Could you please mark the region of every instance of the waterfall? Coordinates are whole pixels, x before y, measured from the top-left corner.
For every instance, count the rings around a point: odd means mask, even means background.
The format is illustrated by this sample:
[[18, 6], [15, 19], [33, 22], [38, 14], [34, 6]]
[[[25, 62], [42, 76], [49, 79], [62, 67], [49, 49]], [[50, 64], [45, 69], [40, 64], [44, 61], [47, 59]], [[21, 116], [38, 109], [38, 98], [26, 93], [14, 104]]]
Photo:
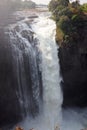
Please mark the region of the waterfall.
[[47, 16], [43, 13], [38, 17], [40, 18], [35, 19], [31, 25], [31, 26], [25, 22], [27, 21], [21, 21], [13, 25], [8, 25], [10, 26], [6, 28], [5, 33], [7, 38], [9, 42], [9, 45], [11, 49], [11, 55], [12, 59], [11, 60], [12, 64], [13, 79], [15, 84], [14, 86], [16, 87], [11, 86], [12, 90], [10, 91], [14, 90], [14, 93], [16, 93], [16, 97], [18, 101], [14, 101], [18, 103], [17, 107], [21, 106], [19, 110], [17, 110], [18, 117], [21, 116], [22, 120], [23, 121], [17, 124], [17, 125], [21, 126], [26, 130], [33, 128], [36, 130], [59, 130], [59, 128], [62, 130], [79, 130], [87, 126], [87, 111], [86, 113], [87, 109], [86, 110], [76, 109], [68, 109], [62, 110], [62, 107], [61, 107], [63, 99], [62, 94], [60, 83], [61, 82], [60, 69], [58, 55], [58, 47], [56, 44], [55, 39], [56, 25], [54, 21], [50, 19], [46, 11]]
[[39, 107], [40, 101], [40, 91], [41, 87], [40, 74], [40, 70], [38, 65], [40, 61], [40, 52], [38, 48], [37, 47], [37, 43], [38, 45], [37, 39], [33, 38], [33, 33], [30, 27], [24, 22], [20, 22], [15, 25], [9, 25], [9, 27], [7, 27], [5, 32], [7, 37], [8, 37], [10, 43], [12, 55], [12, 58], [13, 72], [16, 78], [16, 87], [17, 87], [16, 91], [16, 95], [19, 101], [20, 107], [20, 112], [19, 112], [23, 119], [28, 116], [32, 116], [35, 117], [39, 112], [40, 105]]
[[55, 41], [55, 31], [56, 27], [55, 22], [50, 19], [47, 17], [41, 16], [38, 20], [36, 24], [33, 24], [33, 29], [35, 33], [36, 31], [37, 39], [39, 39], [40, 45], [39, 47], [42, 53], [42, 71], [43, 89], [43, 110], [44, 114], [43, 119], [45, 123], [45, 127], [47, 124], [47, 129], [50, 130], [54, 130], [55, 127], [59, 125], [60, 125], [61, 117], [62, 116], [61, 113], [62, 95], [61, 88], [60, 89], [60, 84], [61, 78], [59, 73], [60, 71], [59, 63], [58, 58], [58, 54], [57, 47]]
[[[85, 111], [84, 109], [82, 110], [78, 108], [69, 109], [62, 110], [62, 107], [61, 106], [63, 98], [62, 95], [60, 83], [61, 82], [60, 71], [58, 55], [58, 52], [55, 40], [55, 32], [56, 26], [54, 21], [52, 20], [47, 16], [42, 15], [42, 16], [38, 17], [40, 18], [36, 20], [35, 21], [32, 26], [33, 29], [36, 34], [36, 36], [40, 43], [39, 48], [41, 50], [42, 54], [42, 65], [41, 63], [42, 68], [42, 72], [43, 90], [43, 111], [42, 118], [40, 119], [39, 124], [41, 124], [41, 119], [42, 119], [42, 125], [37, 127], [35, 126], [37, 129], [48, 130], [60, 130], [58, 129], [65, 130], [80, 130], [84, 128], [84, 126], [87, 127], [87, 116], [86, 118], [87, 112], [86, 113], [87, 109]], [[33, 124], [32, 122], [32, 126], [33, 128]], [[62, 111], [61, 113], [61, 109]]]
[[[14, 64], [13, 62], [14, 69], [16, 66], [16, 70], [14, 70], [16, 74], [17, 79], [18, 87], [17, 95], [19, 100], [21, 109], [21, 113], [24, 114], [23, 117], [24, 120], [20, 123], [19, 124], [19, 125], [24, 127], [25, 130], [27, 130], [31, 128], [34, 128], [38, 130], [58, 130], [58, 126], [59, 128], [61, 124], [62, 115], [61, 110], [62, 100], [62, 94], [60, 86], [61, 78], [59, 73], [60, 71], [58, 56], [57, 46], [55, 40], [55, 34], [56, 26], [54, 21], [48, 18], [50, 16], [45, 16], [43, 15], [41, 16], [32, 22], [31, 29], [24, 23], [19, 23], [14, 29], [10, 27], [10, 33], [8, 33], [10, 38], [10, 42], [12, 43], [12, 56], [15, 62]], [[31, 116], [30, 118], [30, 113], [34, 114], [34, 119], [33, 120]], [[30, 34], [31, 30], [34, 35], [31, 37], [32, 35]], [[40, 113], [36, 116], [34, 113]], [[41, 81], [41, 76], [42, 78], [42, 84], [40, 83]], [[39, 108], [39, 112], [38, 111]]]
[[[20, 126], [24, 128], [24, 130], [28, 130], [33, 128], [36, 130], [59, 130], [59, 128], [62, 130], [80, 130], [85, 127], [87, 127], [87, 109], [83, 109], [83, 110], [75, 108], [76, 109], [68, 109], [62, 110], [62, 107], [61, 107], [63, 99], [62, 94], [60, 83], [61, 82], [60, 69], [58, 55], [58, 47], [56, 44], [55, 39], [56, 25], [54, 21], [50, 19], [46, 11], [46, 16], [43, 12], [37, 19], [35, 19], [30, 26], [28, 22], [24, 21], [17, 22], [16, 24], [10, 25], [6, 28], [5, 29], [5, 34], [9, 43], [10, 49], [11, 59], [8, 58], [8, 62], [10, 60], [11, 67], [12, 71], [12, 81], [7, 82], [9, 83], [4, 85], [7, 87], [6, 91], [9, 87], [10, 94], [14, 94], [15, 95], [11, 95], [14, 107], [17, 105], [15, 109], [13, 109], [14, 113], [12, 113], [15, 119], [20, 118], [16, 121], [22, 121], [16, 125]], [[13, 80], [15, 85], [11, 86], [13, 84], [12, 82]], [[14, 130], [16, 128], [14, 128], [10, 130]]]

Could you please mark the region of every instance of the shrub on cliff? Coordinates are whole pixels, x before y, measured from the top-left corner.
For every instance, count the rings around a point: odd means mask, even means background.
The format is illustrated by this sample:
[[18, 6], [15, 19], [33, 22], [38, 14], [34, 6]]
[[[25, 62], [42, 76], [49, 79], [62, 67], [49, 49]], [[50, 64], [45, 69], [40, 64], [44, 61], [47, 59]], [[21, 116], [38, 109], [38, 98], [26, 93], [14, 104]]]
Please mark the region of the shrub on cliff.
[[86, 21], [87, 21], [86, 17], [85, 19], [85, 15], [84, 13], [81, 9], [81, 5], [80, 5], [78, 0], [75, 1], [71, 3], [67, 0], [52, 0], [49, 5], [49, 9], [51, 10], [54, 17], [54, 19], [56, 22], [57, 27], [56, 32], [56, 39], [61, 46], [63, 42], [65, 44], [70, 43], [74, 43], [79, 41], [81, 39], [79, 39], [81, 36], [81, 28], [84, 28], [85, 22]]
[[56, 18], [60, 16], [61, 16], [62, 12], [64, 14], [65, 11], [63, 10], [66, 10], [67, 6], [68, 6], [69, 0], [64, 0], [66, 1], [62, 0], [51, 0], [49, 4], [49, 10], [52, 12], [55, 17], [56, 15]]
[[81, 9], [82, 11], [87, 13], [87, 2], [85, 5], [84, 3], [81, 7]]

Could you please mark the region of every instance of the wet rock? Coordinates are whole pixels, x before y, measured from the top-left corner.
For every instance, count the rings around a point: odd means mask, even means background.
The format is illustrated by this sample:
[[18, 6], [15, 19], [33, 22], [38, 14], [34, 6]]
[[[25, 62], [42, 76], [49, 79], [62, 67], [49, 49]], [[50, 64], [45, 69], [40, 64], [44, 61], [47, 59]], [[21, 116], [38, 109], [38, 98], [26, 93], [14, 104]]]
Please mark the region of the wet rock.
[[15, 26], [14, 30], [18, 32], [20, 31], [20, 26]]
[[16, 127], [15, 130], [24, 130], [24, 129], [20, 127]]
[[27, 38], [29, 42], [32, 43], [33, 39], [33, 35], [34, 33], [28, 30], [23, 30], [21, 33], [22, 37], [26, 38], [26, 40]]
[[26, 20], [25, 23], [29, 26], [27, 27], [31, 28], [30, 24], [33, 22], [33, 19], [28, 19], [30, 20]]
[[87, 107], [87, 18], [85, 15], [85, 21], [83, 22], [81, 22], [81, 26], [82, 27], [78, 26], [78, 29], [77, 33], [79, 37], [78, 38], [75, 34], [76, 38], [72, 40], [74, 41], [68, 42], [68, 43], [63, 40], [61, 46], [59, 48], [59, 55], [60, 63], [61, 73], [63, 78], [62, 85], [63, 93], [64, 97], [63, 104], [64, 107], [78, 107], [76, 106], [83, 107]]
[[27, 17], [31, 19], [34, 18], [38, 18], [38, 16], [36, 15], [32, 16]]
[[87, 105], [87, 51], [84, 50], [87, 48], [87, 46], [84, 46], [83, 48], [83, 52], [80, 51], [80, 45], [76, 47], [76, 45], [74, 46], [69, 47], [71, 48], [67, 48], [63, 47], [59, 49], [59, 54], [60, 64], [61, 72], [63, 79], [62, 83], [60, 84], [62, 84], [63, 96], [64, 96], [63, 105], [65, 107], [75, 107], [77, 106], [82, 107], [86, 107]]

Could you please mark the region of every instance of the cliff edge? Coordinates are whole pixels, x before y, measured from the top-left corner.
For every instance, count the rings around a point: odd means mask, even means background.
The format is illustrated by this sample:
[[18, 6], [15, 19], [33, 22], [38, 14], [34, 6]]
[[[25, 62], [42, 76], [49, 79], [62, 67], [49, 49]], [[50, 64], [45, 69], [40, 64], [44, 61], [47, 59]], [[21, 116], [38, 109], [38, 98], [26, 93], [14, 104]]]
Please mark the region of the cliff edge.
[[67, 0], [61, 1], [63, 0], [51, 0], [50, 5], [49, 3], [49, 8], [53, 15], [52, 14], [52, 18], [56, 21], [56, 39], [57, 43], [59, 46], [59, 53], [58, 55], [60, 60], [60, 64], [61, 74], [63, 78], [63, 81], [61, 82], [63, 93], [64, 99], [63, 103], [63, 107], [75, 107], [77, 106], [82, 107], [86, 107], [87, 105], [87, 4], [81, 5], [80, 5], [79, 1], [75, 0], [77, 1], [71, 3]]

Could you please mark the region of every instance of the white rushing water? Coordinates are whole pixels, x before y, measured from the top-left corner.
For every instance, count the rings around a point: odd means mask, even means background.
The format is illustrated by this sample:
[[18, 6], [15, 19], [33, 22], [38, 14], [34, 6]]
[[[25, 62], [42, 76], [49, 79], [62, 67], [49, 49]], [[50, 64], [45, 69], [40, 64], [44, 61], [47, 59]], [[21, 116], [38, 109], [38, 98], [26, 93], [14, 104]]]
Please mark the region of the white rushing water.
[[[22, 118], [23, 118], [29, 115], [30, 113], [30, 108], [31, 110], [33, 105], [33, 109], [37, 110], [36, 109], [36, 105], [39, 106], [38, 104], [39, 104], [40, 95], [39, 92], [40, 92], [39, 88], [39, 77], [38, 73], [37, 60], [38, 60], [36, 56], [37, 54], [37, 50], [36, 52], [35, 46], [33, 49], [34, 44], [32, 36], [33, 31], [32, 33], [31, 27], [30, 29], [27, 24], [22, 22], [20, 22], [13, 26], [12, 24], [9, 28], [9, 32], [8, 32], [10, 39], [12, 50], [12, 57], [14, 60], [13, 59], [13, 64], [15, 64], [16, 71], [15, 69], [14, 72], [16, 75], [18, 82], [17, 80], [18, 86], [18, 92], [17, 90], [16, 94], [19, 100], [21, 110]], [[28, 81], [29, 81], [32, 83], [30, 83], [32, 87], [31, 95], [30, 96], [29, 83]], [[27, 34], [25, 38], [23, 35], [25, 33]], [[31, 79], [31, 81], [30, 80], [30, 79], [28, 76], [30, 75]], [[26, 38], [28, 34], [29, 36], [30, 37]], [[32, 114], [32, 109], [31, 112]], [[35, 100], [35, 104], [34, 102]], [[39, 55], [38, 56], [39, 58]], [[36, 82], [33, 82], [34, 81]]]
[[37, 21], [37, 23], [33, 25], [34, 32], [36, 32], [37, 38], [38, 40], [39, 38], [40, 45], [39, 47], [42, 53], [42, 71], [43, 89], [43, 109], [44, 113], [43, 118], [43, 123], [45, 123], [44, 125], [46, 126], [48, 130], [54, 130], [54, 128], [60, 124], [62, 115], [61, 114], [62, 95], [60, 86], [60, 82], [61, 80], [59, 72], [60, 70], [58, 58], [58, 54], [57, 47], [55, 41], [55, 32], [56, 26], [54, 21], [53, 21], [47, 17], [41, 16]]

